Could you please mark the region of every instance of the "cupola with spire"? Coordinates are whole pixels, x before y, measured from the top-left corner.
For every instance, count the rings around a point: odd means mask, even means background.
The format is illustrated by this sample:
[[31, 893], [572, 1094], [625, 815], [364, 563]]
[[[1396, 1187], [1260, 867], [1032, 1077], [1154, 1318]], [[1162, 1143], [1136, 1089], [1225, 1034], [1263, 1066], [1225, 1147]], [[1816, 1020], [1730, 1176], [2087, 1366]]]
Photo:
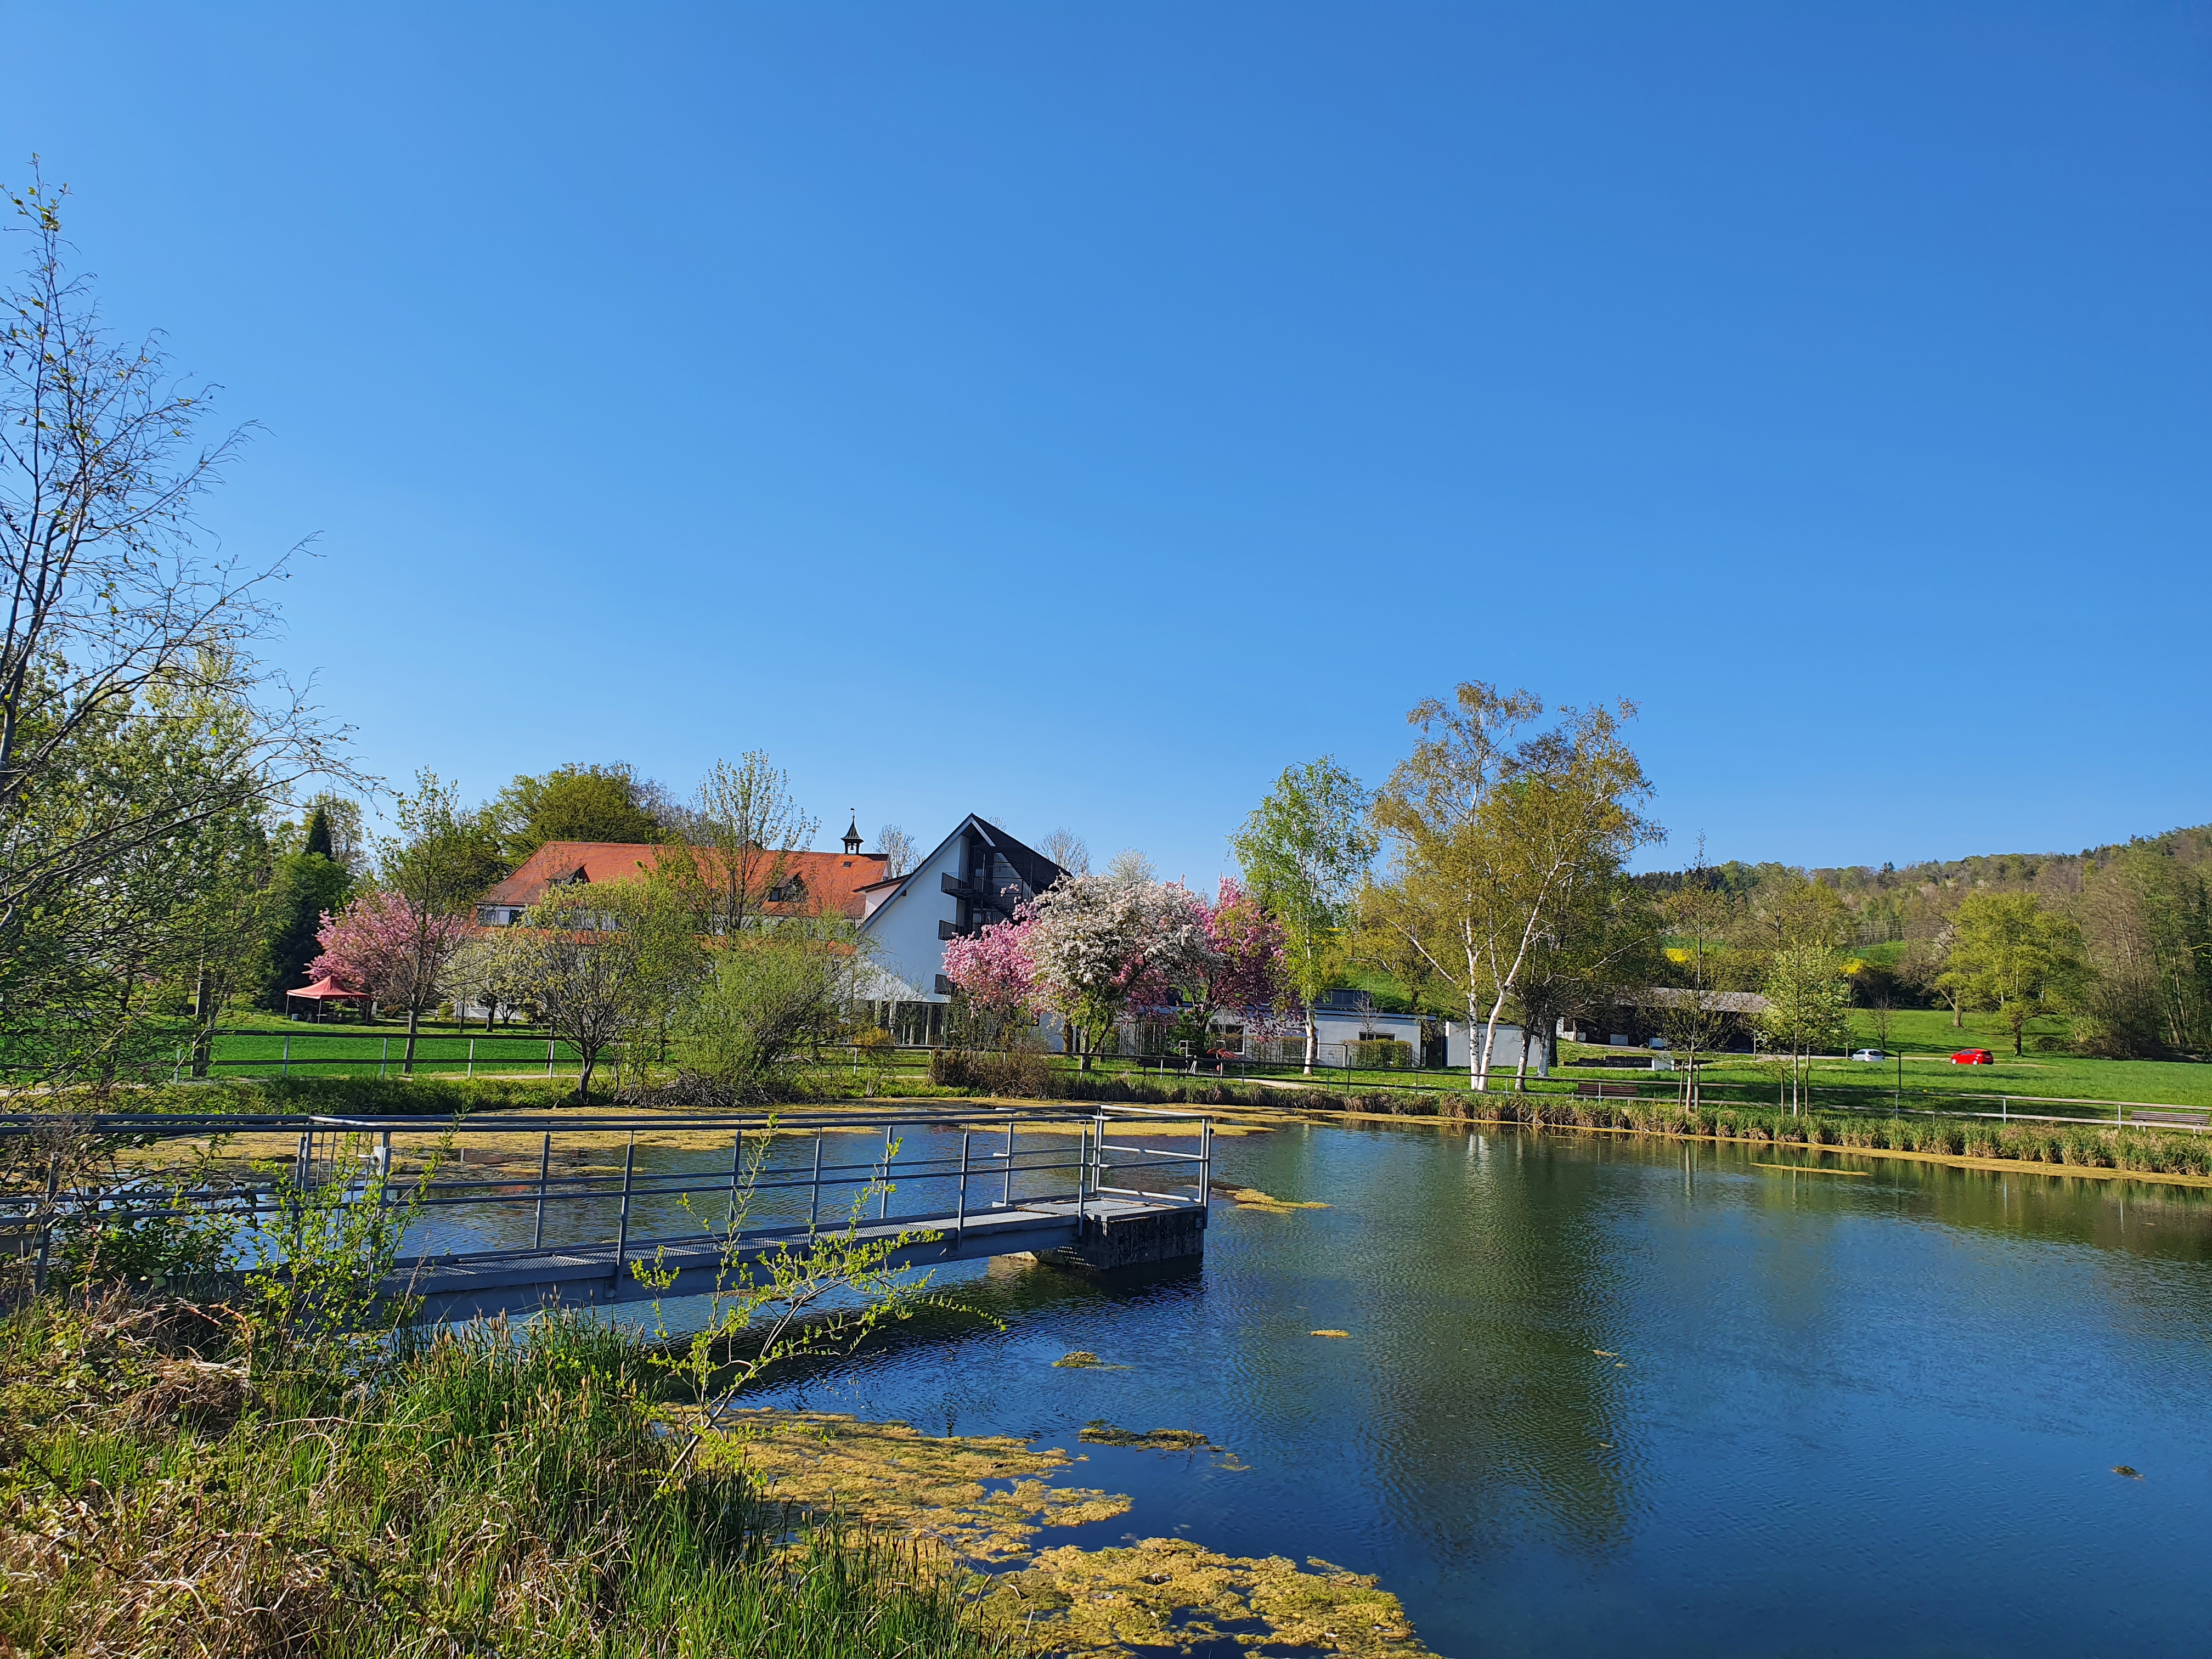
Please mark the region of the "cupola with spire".
[[860, 851], [863, 839], [857, 828], [857, 813], [855, 809], [843, 838], [843, 844], [847, 856], [857, 856]]

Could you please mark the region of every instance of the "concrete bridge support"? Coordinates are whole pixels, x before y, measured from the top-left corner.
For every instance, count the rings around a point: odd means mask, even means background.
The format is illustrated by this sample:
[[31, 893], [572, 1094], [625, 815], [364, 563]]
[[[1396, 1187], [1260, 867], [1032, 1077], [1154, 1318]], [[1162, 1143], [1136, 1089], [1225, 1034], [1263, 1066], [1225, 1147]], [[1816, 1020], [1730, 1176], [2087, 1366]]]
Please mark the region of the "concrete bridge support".
[[1202, 1256], [1207, 1212], [1202, 1207], [1115, 1216], [1086, 1217], [1082, 1237], [1059, 1249], [1039, 1253], [1044, 1261], [1094, 1270], [1108, 1270]]

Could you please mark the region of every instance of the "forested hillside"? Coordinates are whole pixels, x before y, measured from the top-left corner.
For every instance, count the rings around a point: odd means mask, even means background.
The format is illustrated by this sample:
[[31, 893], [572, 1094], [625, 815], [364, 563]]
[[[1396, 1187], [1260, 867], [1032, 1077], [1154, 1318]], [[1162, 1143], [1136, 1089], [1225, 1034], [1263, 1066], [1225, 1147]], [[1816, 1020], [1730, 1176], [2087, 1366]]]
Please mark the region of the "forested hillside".
[[1644, 873], [1634, 879], [1656, 898], [1700, 888], [1720, 894], [1747, 927], [1767, 917], [1785, 933], [1802, 931], [1815, 915], [1832, 944], [1852, 951], [1851, 975], [1861, 1002], [1962, 1007], [2032, 1005], [2070, 1018], [2076, 1045], [2094, 1053], [2142, 1057], [2212, 1053], [2212, 825], [2200, 825], [2072, 853], [1998, 854], [1905, 865], [1813, 869], [1737, 861], [1690, 870]]

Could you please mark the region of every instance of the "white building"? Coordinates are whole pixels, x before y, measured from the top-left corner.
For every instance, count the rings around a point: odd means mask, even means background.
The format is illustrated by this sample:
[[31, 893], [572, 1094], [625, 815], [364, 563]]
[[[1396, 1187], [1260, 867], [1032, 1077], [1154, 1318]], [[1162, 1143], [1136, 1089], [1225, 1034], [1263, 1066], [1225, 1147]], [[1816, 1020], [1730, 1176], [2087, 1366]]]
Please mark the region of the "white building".
[[[1462, 1021], [1410, 1013], [1392, 1013], [1373, 1010], [1364, 993], [1340, 988], [1324, 994], [1315, 1008], [1316, 1036], [1324, 1063], [1343, 1065], [1346, 1046], [1395, 1043], [1406, 1048], [1405, 1062], [1427, 1069], [1468, 1069], [1473, 1047], [1481, 1041], [1482, 1029]], [[1516, 1025], [1500, 1024], [1492, 1046], [1492, 1069], [1517, 1069], [1522, 1057], [1522, 1033]], [[1266, 1046], [1267, 1057], [1289, 1059], [1303, 1054], [1303, 1025], [1286, 1030]], [[1352, 1058], [1355, 1066], [1363, 1056], [1354, 1046]], [[1248, 1042], [1243, 1047], [1248, 1053], [1259, 1046]], [[1228, 1034], [1241, 1037], [1243, 1034], [1231, 1027]]]
[[944, 1038], [944, 1010], [953, 989], [943, 972], [945, 945], [951, 940], [1011, 919], [1016, 908], [1040, 894], [1066, 873], [1056, 863], [971, 813], [939, 845], [902, 875], [860, 889], [862, 930], [875, 941], [873, 1000], [883, 1005], [885, 1023], [901, 1042], [938, 1042]]

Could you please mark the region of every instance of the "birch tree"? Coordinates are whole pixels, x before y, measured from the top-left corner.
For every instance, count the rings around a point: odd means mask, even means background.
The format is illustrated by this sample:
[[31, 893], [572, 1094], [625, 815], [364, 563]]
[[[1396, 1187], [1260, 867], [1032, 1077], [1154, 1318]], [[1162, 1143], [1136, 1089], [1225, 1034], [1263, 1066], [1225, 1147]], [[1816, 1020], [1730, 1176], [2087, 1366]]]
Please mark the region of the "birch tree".
[[1488, 1089], [1498, 1026], [1530, 963], [1579, 890], [1616, 875], [1632, 850], [1661, 833], [1638, 811], [1650, 792], [1638, 763], [1619, 733], [1634, 706], [1561, 710], [1555, 726], [1523, 736], [1522, 732], [1545, 713], [1541, 701], [1524, 690], [1504, 695], [1484, 682], [1458, 685], [1452, 705], [1428, 699], [1408, 714], [1424, 735], [1376, 800], [1373, 822], [1393, 848], [1393, 877], [1372, 891], [1367, 908], [1376, 924], [1397, 932], [1454, 989], [1481, 1039], [1469, 1047], [1470, 1087]]

